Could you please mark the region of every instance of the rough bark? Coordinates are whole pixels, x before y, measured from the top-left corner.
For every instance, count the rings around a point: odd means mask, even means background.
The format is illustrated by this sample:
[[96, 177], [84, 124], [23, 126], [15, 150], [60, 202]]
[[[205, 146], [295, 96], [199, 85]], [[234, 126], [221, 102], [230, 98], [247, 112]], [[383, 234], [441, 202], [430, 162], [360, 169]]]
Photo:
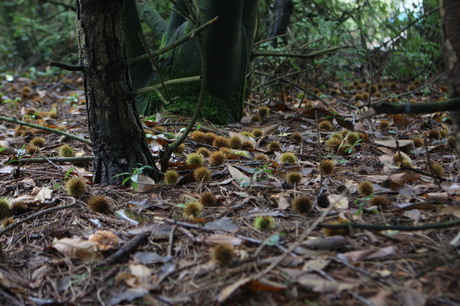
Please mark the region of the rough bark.
[[80, 58], [80, 64], [84, 66], [84, 81], [89, 127], [95, 158], [94, 165], [94, 182], [106, 184], [120, 184], [122, 178], [113, 176], [123, 172], [128, 172], [142, 164], [150, 166], [154, 169], [145, 173], [157, 181], [160, 179], [160, 172], [155, 166], [153, 158], [149, 150], [136, 108], [134, 99], [128, 94], [132, 91], [128, 71], [124, 63], [126, 57], [123, 24], [123, 0], [78, 0], [77, 23], [78, 27]]
[[[441, 17], [443, 22], [444, 38], [444, 56], [448, 72], [449, 88], [449, 94], [450, 98], [455, 98], [460, 97], [460, 2], [456, 0], [443, 0], [440, 7]], [[457, 150], [460, 151], [460, 113], [456, 111], [451, 114], [456, 127]]]

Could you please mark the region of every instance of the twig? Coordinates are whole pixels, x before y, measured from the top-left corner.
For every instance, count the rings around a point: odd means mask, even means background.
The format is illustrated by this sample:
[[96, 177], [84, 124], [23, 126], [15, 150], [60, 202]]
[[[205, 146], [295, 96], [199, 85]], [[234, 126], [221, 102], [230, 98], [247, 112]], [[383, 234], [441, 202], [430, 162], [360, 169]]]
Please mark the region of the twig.
[[[196, 36], [201, 32], [206, 29], [218, 20], [218, 17], [215, 17], [207, 22], [201, 26], [198, 27], [187, 34], [183, 37], [177, 40], [173, 43], [159, 50], [155, 51], [150, 54], [155, 57], [156, 57], [173, 49]], [[137, 63], [141, 61], [149, 58], [149, 54], [145, 54], [131, 59], [126, 60], [126, 65], [131, 65]]]
[[174, 245], [174, 234], [177, 227], [177, 225], [173, 225], [173, 227], [171, 229], [169, 237], [168, 244], [167, 254], [168, 256], [172, 256], [172, 253]]
[[378, 231], [385, 230], [412, 231], [426, 230], [431, 229], [441, 229], [453, 227], [460, 225], [460, 219], [455, 219], [455, 220], [437, 223], [430, 223], [422, 225], [415, 226], [395, 225], [370, 224], [355, 223], [351, 222], [352, 223], [338, 224], [320, 224], [319, 227], [322, 228], [340, 229], [349, 228], [355, 229], [378, 230]]
[[165, 81], [160, 84], [152, 86], [141, 88], [132, 92], [131, 94], [132, 96], [136, 96], [144, 93], [153, 92], [153, 91], [158, 92], [159, 89], [163, 88], [163, 89], [168, 85], [174, 85], [186, 83], [191, 82], [195, 82], [200, 81], [201, 77], [199, 76], [189, 76], [191, 77], [179, 78]]
[[38, 211], [38, 212], [33, 213], [25, 218], [15, 222], [15, 223], [9, 225], [2, 230], [0, 232], [0, 236], [24, 223], [37, 218], [48, 213], [64, 209], [71, 208], [77, 206], [76, 199], [72, 198], [74, 202], [73, 203], [61, 206], [58, 206]]
[[316, 99], [323, 103], [326, 107], [332, 107], [329, 103], [312, 92], [305, 88], [301, 86], [296, 84], [296, 83], [289, 80], [282, 79], [281, 81], [288, 83], [297, 88], [305, 91], [308, 95], [312, 96]]
[[23, 121], [15, 118], [11, 118], [2, 116], [0, 116], [0, 120], [1, 120], [17, 124], [29, 126], [38, 129], [43, 130], [57, 134], [63, 135], [69, 138], [71, 138], [92, 146], [92, 142], [83, 138], [77, 136], [60, 130], [47, 127], [28, 122]]
[[305, 58], [311, 58], [335, 51], [340, 49], [349, 48], [348, 46], [337, 46], [339, 47], [334, 47], [328, 48], [314, 52], [307, 54], [298, 54], [282, 52], [264, 51], [257, 51], [252, 53], [252, 57], [269, 56], [284, 57]]
[[121, 258], [128, 254], [129, 253], [139, 245], [144, 242], [147, 238], [148, 237], [148, 233], [146, 232], [142, 232], [130, 240], [121, 248], [116, 252], [110, 256], [106, 258], [107, 259], [103, 262], [99, 263], [95, 266], [99, 267], [101, 266], [113, 264], [119, 262]]
[[72, 162], [70, 163], [79, 162], [90, 162], [94, 160], [96, 158], [93, 156], [81, 156], [79, 157], [53, 157], [47, 158], [49, 157], [37, 158], [24, 158], [26, 157], [17, 158], [17, 160], [2, 160], [0, 163], [2, 163], [6, 161], [10, 164], [36, 163], [46, 163], [50, 162], [55, 163]]
[[50, 66], [54, 66], [65, 70], [72, 71], [78, 71], [83, 72], [84, 70], [84, 66], [80, 65], [71, 65], [58, 62], [54, 61], [50, 61], [49, 64]]

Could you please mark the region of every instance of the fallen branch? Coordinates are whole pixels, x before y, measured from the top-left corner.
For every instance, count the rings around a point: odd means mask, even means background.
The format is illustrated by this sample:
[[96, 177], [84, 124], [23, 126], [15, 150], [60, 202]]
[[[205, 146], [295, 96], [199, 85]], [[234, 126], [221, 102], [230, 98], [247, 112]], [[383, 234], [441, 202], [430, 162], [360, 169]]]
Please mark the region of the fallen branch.
[[257, 51], [252, 53], [252, 57], [268, 56], [283, 57], [304, 58], [311, 58], [325, 54], [336, 51], [340, 49], [348, 48], [348, 46], [339, 46], [337, 47], [333, 47], [321, 50], [307, 54], [299, 54], [282, 52], [264, 51]]
[[101, 266], [113, 264], [118, 262], [124, 257], [128, 254], [132, 252], [137, 246], [141, 244], [146, 240], [148, 236], [148, 232], [142, 232], [130, 240], [121, 248], [116, 252], [108, 257], [107, 257], [105, 261], [97, 264], [96, 266], [99, 267]]
[[384, 230], [412, 231], [416, 231], [432, 229], [441, 229], [453, 227], [460, 225], [460, 219], [455, 219], [455, 220], [438, 223], [432, 223], [421, 225], [416, 226], [394, 225], [370, 224], [355, 223], [351, 222], [352, 223], [338, 224], [320, 224], [319, 226], [320, 228], [343, 229], [349, 228], [354, 229], [358, 229], [375, 230], [379, 231]]
[[428, 103], [410, 103], [400, 104], [382, 103], [371, 106], [377, 114], [385, 113], [388, 114], [394, 114], [409, 113], [413, 114], [426, 113], [431, 113], [447, 111], [460, 110], [460, 98], [451, 98], [453, 99], [444, 100], [436, 102]]
[[141, 88], [132, 92], [131, 95], [134, 96], [154, 91], [158, 93], [161, 88], [165, 86], [172, 85], [176, 85], [191, 82], [195, 82], [200, 81], [201, 77], [199, 76], [189, 76], [191, 77], [180, 78], [164, 81], [163, 84], [160, 84], [152, 86]]
[[84, 66], [80, 65], [71, 65], [58, 62], [54, 61], [50, 61], [49, 64], [50, 66], [54, 66], [65, 70], [72, 71], [78, 71], [83, 72], [84, 70]]
[[14, 158], [9, 160], [4, 160], [0, 162], [1, 163], [8, 161], [8, 164], [13, 164], [13, 165], [17, 164], [30, 163], [46, 163], [50, 162], [57, 163], [71, 162], [69, 163], [80, 162], [90, 162], [94, 160], [96, 158], [93, 156], [82, 156], [78, 157], [50, 157], [36, 158], [16, 157], [16, 161]]
[[88, 140], [69, 133], [65, 132], [61, 130], [51, 128], [32, 123], [19, 120], [15, 118], [11, 118], [2, 116], [0, 116], [0, 120], [1, 120], [21, 125], [23, 125], [42, 130], [57, 134], [63, 135], [69, 138], [82, 142], [91, 146], [92, 146], [92, 142]]

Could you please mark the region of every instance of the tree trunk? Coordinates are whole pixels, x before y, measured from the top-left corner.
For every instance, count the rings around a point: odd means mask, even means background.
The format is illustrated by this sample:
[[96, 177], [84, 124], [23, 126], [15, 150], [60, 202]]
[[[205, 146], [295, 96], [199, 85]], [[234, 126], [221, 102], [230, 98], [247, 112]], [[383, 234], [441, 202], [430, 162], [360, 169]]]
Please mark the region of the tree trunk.
[[[441, 16], [443, 22], [444, 38], [444, 56], [448, 72], [449, 88], [449, 98], [455, 98], [460, 97], [460, 2], [456, 0], [442, 0], [440, 8]], [[460, 152], [460, 113], [457, 111], [452, 112], [452, 119], [456, 127], [457, 150]]]
[[[205, 101], [202, 110], [203, 117], [212, 122], [222, 124], [240, 121], [242, 114], [245, 83], [257, 25], [257, 8], [258, 0], [199, 0], [200, 19], [201, 25], [218, 15], [218, 21], [202, 33], [204, 41], [207, 80], [206, 85]], [[201, 74], [201, 65], [199, 49], [197, 39], [193, 39], [161, 56], [160, 61], [163, 75], [167, 80]], [[172, 86], [168, 87], [169, 96], [178, 98], [171, 105], [167, 105], [168, 110], [191, 114], [194, 110], [200, 87], [199, 83], [191, 83]], [[176, 0], [170, 17], [167, 29], [162, 40], [167, 46], [194, 28], [179, 12], [188, 10], [184, 0]], [[149, 93], [139, 101], [138, 108], [144, 114], [150, 114], [163, 105], [161, 100], [153, 93]], [[160, 15], [150, 13], [149, 24], [162, 24]], [[147, 7], [143, 6], [140, 10], [146, 15]]]
[[[270, 30], [268, 37], [269, 38], [285, 34], [287, 33], [287, 29], [289, 25], [291, 15], [294, 11], [294, 4], [292, 0], [275, 0], [275, 5], [274, 3], [273, 9], [271, 13], [274, 22]], [[274, 38], [271, 43], [273, 47], [277, 47], [278, 42], [278, 38]], [[285, 36], [281, 39], [285, 44], [287, 40]]]
[[84, 82], [90, 134], [92, 140], [95, 157], [94, 166], [94, 182], [106, 184], [119, 184], [123, 178], [114, 176], [123, 172], [129, 172], [140, 165], [149, 165], [154, 169], [144, 172], [156, 181], [160, 180], [161, 175], [155, 164], [147, 144], [135, 105], [134, 99], [130, 96], [131, 86], [128, 71], [124, 63], [126, 57], [123, 24], [123, 0], [78, 0], [77, 21], [79, 41], [80, 63], [84, 68]]

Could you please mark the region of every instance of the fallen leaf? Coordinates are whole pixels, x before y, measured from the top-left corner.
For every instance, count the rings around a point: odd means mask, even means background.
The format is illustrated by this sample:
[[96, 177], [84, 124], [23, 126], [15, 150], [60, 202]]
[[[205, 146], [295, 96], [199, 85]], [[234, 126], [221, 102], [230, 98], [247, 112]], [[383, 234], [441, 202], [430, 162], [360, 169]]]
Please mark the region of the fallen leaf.
[[71, 259], [76, 259], [86, 263], [95, 261], [101, 257], [97, 250], [98, 250], [97, 243], [85, 240], [81, 238], [64, 238], [55, 242], [53, 245], [54, 248], [67, 257]]
[[138, 298], [142, 297], [148, 293], [149, 292], [149, 288], [141, 288], [137, 287], [139, 288], [130, 288], [126, 290], [121, 293], [117, 294], [109, 300], [112, 305], [116, 305], [119, 304], [124, 301], [131, 301]]
[[307, 272], [321, 271], [322, 270], [328, 266], [330, 262], [330, 260], [323, 258], [315, 258], [317, 259], [313, 259], [306, 262], [305, 263], [302, 268], [302, 271]]
[[232, 219], [228, 217], [224, 217], [220, 219], [215, 221], [209, 222], [205, 224], [205, 228], [207, 228], [213, 230], [221, 230], [232, 233], [236, 233], [239, 229], [239, 227], [238, 226], [234, 224]]
[[205, 238], [204, 241], [205, 243], [210, 245], [225, 244], [229, 244], [234, 246], [238, 246], [242, 244], [243, 241], [239, 238], [230, 235], [220, 234], [214, 234]]
[[295, 281], [301, 285], [316, 292], [320, 292], [323, 293], [327, 292], [332, 293], [339, 293], [344, 290], [349, 290], [354, 288], [357, 284], [352, 284], [341, 282], [335, 282], [326, 280], [315, 274], [305, 274], [298, 277]]
[[162, 256], [157, 253], [153, 252], [137, 252], [133, 255], [133, 259], [138, 262], [142, 264], [147, 265], [158, 263], [165, 263], [170, 261], [174, 258], [171, 256]]
[[350, 244], [350, 241], [346, 238], [342, 236], [331, 236], [329, 237], [317, 239], [312, 239], [302, 242], [302, 244], [301, 245], [309, 248], [323, 250], [331, 250], [340, 248], [346, 245]]
[[242, 186], [246, 186], [250, 185], [252, 181], [250, 177], [241, 172], [241, 171], [230, 165], [228, 165], [227, 168], [230, 174], [237, 183]]
[[438, 214], [441, 215], [452, 215], [458, 218], [460, 218], [460, 206], [449, 206], [447, 207], [442, 207], [438, 210]]
[[250, 277], [248, 277], [240, 279], [232, 284], [227, 286], [223, 289], [220, 292], [217, 297], [217, 301], [221, 303], [222, 302], [223, 302], [233, 294], [239, 288], [252, 280]]
[[47, 202], [51, 202], [53, 194], [54, 191], [51, 189], [47, 187], [42, 187], [44, 188], [41, 188], [37, 195], [36, 195], [34, 200], [40, 202], [40, 203]]
[[143, 175], [139, 175], [137, 180], [138, 188], [134, 191], [141, 193], [145, 193], [150, 192], [154, 189], [156, 185], [155, 181], [151, 178], [147, 176]]
[[328, 195], [327, 197], [329, 201], [335, 208], [340, 209], [348, 209], [349, 205], [349, 201], [348, 198], [341, 194], [330, 194], [332, 195]]
[[253, 280], [244, 285], [244, 289], [248, 290], [255, 293], [266, 292], [271, 292], [275, 293], [283, 291], [286, 287], [285, 285], [269, 281], [263, 280]]
[[396, 139], [388, 139], [384, 140], [375, 140], [374, 142], [375, 144], [390, 148], [395, 149], [399, 148], [398, 147], [398, 143], [400, 148], [405, 148], [403, 147], [409, 146], [413, 144], [413, 140], [409, 139], [403, 140], [405, 139], [394, 140]]

